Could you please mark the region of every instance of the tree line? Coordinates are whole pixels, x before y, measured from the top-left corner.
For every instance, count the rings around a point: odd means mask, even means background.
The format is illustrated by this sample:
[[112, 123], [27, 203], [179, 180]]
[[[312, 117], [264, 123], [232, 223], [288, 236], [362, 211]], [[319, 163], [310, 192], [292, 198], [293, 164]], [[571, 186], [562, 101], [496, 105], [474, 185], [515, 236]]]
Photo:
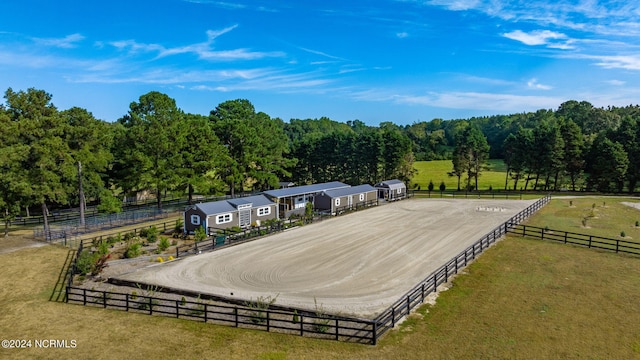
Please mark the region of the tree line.
[[401, 126], [388, 121], [372, 127], [358, 120], [339, 122], [327, 118], [282, 120], [257, 111], [247, 99], [226, 100], [211, 110], [208, 116], [186, 113], [166, 94], [154, 91], [140, 96], [120, 119], [112, 123], [96, 119], [88, 110], [77, 107], [59, 111], [52, 102], [52, 95], [38, 89], [15, 91], [9, 88], [0, 107], [0, 208], [6, 224], [26, 209], [38, 206], [45, 215], [49, 206], [77, 206], [87, 200], [97, 202], [102, 211], [117, 212], [125, 195], [145, 190], [154, 192], [160, 209], [162, 196], [168, 192], [187, 195], [191, 202], [195, 194], [231, 194], [277, 188], [279, 181], [292, 181], [299, 185], [329, 181], [340, 181], [354, 185], [396, 178], [409, 183], [414, 172], [414, 160], [452, 159], [451, 176], [458, 177], [458, 188], [477, 189], [478, 178], [486, 168], [486, 159], [503, 159], [506, 166], [505, 189], [625, 191], [634, 192], [640, 179], [640, 106], [597, 108], [587, 102], [567, 101], [556, 110], [452, 120], [435, 119]]
[[353, 126], [326, 119], [291, 120], [289, 124], [256, 110], [248, 100], [240, 99], [226, 101], [217, 105], [208, 116], [186, 113], [179, 108], [174, 100], [165, 94], [153, 91], [143, 95], [129, 106], [129, 110], [117, 121], [110, 123], [95, 118], [88, 110], [77, 107], [61, 111], [52, 103], [52, 95], [43, 90], [31, 88], [25, 91], [15, 91], [10, 88], [4, 94], [5, 103], [0, 105], [0, 207], [7, 231], [10, 222], [21, 213], [37, 206], [45, 216], [45, 232], [48, 226], [46, 215], [50, 207], [83, 205], [85, 200], [99, 202], [99, 209], [108, 212], [119, 211], [124, 196], [141, 191], [152, 191], [156, 196], [158, 209], [162, 207], [162, 197], [168, 192], [188, 195], [190, 203], [195, 194], [228, 194], [277, 188], [280, 181], [291, 181], [302, 184], [337, 180], [351, 184], [372, 183], [394, 177], [410, 180], [413, 160], [411, 141], [400, 128], [389, 123], [383, 127], [369, 127], [360, 122]]
[[507, 170], [504, 189], [562, 190], [612, 192], [635, 192], [640, 178], [640, 106], [598, 108], [585, 101], [571, 100], [561, 104], [557, 110], [539, 110], [535, 112], [444, 121], [440, 119], [405, 126], [404, 131], [413, 142], [416, 160], [453, 159], [453, 167], [450, 175], [467, 180], [463, 187], [470, 189], [477, 188], [477, 178], [485, 168], [486, 159], [503, 159]]

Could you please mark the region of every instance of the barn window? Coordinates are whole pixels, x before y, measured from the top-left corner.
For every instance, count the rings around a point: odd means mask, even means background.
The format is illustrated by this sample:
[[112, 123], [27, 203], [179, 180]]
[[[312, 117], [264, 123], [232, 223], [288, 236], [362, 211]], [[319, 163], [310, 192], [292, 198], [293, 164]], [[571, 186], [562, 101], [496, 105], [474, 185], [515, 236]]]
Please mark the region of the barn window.
[[263, 208], [258, 208], [257, 212], [258, 216], [265, 216], [270, 214], [271, 212], [271, 207], [261, 207]]
[[365, 199], [365, 194], [359, 194], [359, 201], [364, 201]]
[[335, 201], [335, 206], [340, 206], [340, 198], [336, 198]]
[[398, 188], [397, 190], [397, 194], [402, 194], [402, 188]]
[[229, 213], [227, 214], [218, 215], [216, 218], [216, 224], [222, 224], [227, 223], [232, 221], [232, 214]]
[[191, 214], [190, 220], [191, 218], [191, 224], [196, 225], [200, 225], [200, 216], [196, 214], [192, 215]]

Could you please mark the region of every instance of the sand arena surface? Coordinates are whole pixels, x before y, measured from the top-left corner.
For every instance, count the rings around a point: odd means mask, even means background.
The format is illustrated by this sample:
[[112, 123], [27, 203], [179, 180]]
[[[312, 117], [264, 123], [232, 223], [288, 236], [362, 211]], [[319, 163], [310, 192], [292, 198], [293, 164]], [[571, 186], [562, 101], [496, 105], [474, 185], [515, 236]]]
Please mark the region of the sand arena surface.
[[425, 277], [490, 231], [532, 203], [536, 200], [489, 200], [411, 199], [380, 206], [272, 235], [262, 239], [228, 248], [147, 267], [118, 277], [124, 279], [246, 300], [255, 300], [260, 296], [278, 296], [276, 304], [315, 310], [314, 299], [329, 313], [372, 318], [383, 311]]

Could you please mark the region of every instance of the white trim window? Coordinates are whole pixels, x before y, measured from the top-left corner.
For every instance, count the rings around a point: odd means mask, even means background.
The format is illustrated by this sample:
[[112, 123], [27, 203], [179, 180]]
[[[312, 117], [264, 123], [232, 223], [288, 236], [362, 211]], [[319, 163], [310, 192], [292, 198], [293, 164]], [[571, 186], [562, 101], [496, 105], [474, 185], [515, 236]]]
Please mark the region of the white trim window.
[[271, 207], [262, 207], [257, 209], [257, 215], [260, 216], [266, 216], [271, 214]]
[[216, 218], [216, 224], [221, 224], [228, 223], [232, 221], [233, 217], [231, 213], [228, 213], [226, 214], [217, 215]]
[[364, 201], [365, 199], [365, 194], [359, 194], [359, 201]]
[[201, 223], [201, 219], [199, 215], [197, 214], [192, 214], [190, 217], [191, 224], [196, 225], [200, 225]]
[[400, 194], [398, 195], [402, 194], [402, 188], [398, 188], [397, 190], [397, 194]]
[[334, 202], [335, 204], [335, 206], [340, 206], [340, 198], [336, 198]]

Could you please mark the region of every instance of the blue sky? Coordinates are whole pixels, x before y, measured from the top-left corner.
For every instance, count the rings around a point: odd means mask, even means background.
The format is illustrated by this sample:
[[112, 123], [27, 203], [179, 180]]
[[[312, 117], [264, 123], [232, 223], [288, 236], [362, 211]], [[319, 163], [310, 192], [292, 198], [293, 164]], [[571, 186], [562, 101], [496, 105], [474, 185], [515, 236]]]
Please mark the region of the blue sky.
[[339, 121], [358, 119], [374, 126], [384, 121], [405, 124], [437, 118], [448, 119], [555, 109], [566, 100], [586, 100], [599, 107], [639, 104], [640, 94], [640, 3], [632, 1], [562, 0], [474, 0], [268, 1], [256, 0], [56, 1], [0, 1], [0, 90], [44, 89], [53, 95], [53, 103], [61, 110], [74, 106], [86, 108], [98, 118], [112, 122], [127, 113], [130, 103], [149, 91], [160, 91], [172, 97], [185, 112], [208, 115], [221, 101], [242, 98], [250, 100], [258, 110], [282, 119], [327, 117]]

